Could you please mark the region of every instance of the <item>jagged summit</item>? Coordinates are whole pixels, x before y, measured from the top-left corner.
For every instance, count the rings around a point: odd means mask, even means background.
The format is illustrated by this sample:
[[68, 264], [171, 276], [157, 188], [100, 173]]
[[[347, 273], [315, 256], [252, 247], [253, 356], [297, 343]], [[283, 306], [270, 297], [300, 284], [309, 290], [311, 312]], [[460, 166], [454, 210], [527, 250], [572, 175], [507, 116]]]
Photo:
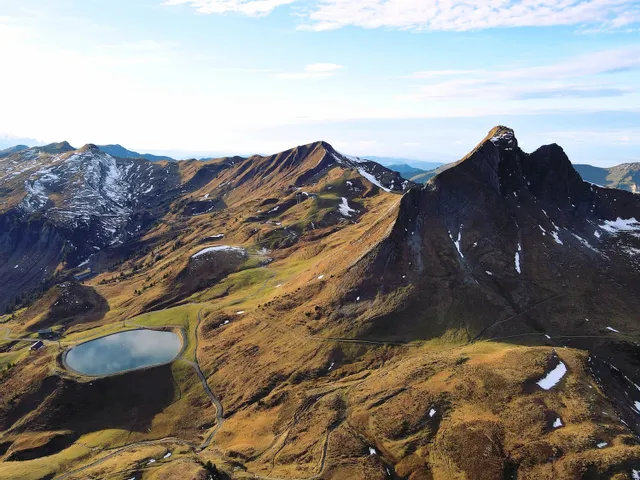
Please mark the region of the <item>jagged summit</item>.
[[[444, 188], [448, 185], [455, 189], [462, 185], [466, 188], [477, 189], [488, 187], [497, 192], [508, 195], [515, 193], [529, 195], [533, 192], [543, 192], [559, 201], [575, 195], [583, 188], [582, 180], [562, 148], [556, 144], [545, 145], [530, 153], [524, 152], [519, 146], [514, 130], [504, 126], [495, 126], [488, 134], [470, 153], [431, 180], [431, 184]], [[575, 204], [575, 199], [569, 202]]]
[[[570, 281], [575, 289], [587, 294], [593, 286], [605, 281], [597, 272], [586, 271], [595, 264], [626, 271], [638, 247], [634, 238], [622, 239], [612, 236], [608, 225], [622, 219], [635, 225], [640, 211], [640, 199], [631, 193], [597, 187], [583, 181], [560, 146], [555, 144], [543, 146], [529, 154], [519, 149], [512, 129], [500, 126], [491, 130], [488, 136], [465, 158], [432, 179], [424, 188], [412, 190], [403, 198], [394, 231], [377, 254], [375, 269], [367, 273], [366, 278], [389, 278], [403, 285], [408, 277], [416, 286], [418, 310], [433, 308], [429, 314], [419, 313], [426, 321], [422, 327], [432, 334], [437, 325], [452, 326], [446, 318], [460, 319], [466, 330], [481, 335], [519, 333], [522, 325], [506, 323], [492, 328], [493, 319], [507, 311], [514, 315], [548, 296], [548, 291], [565, 292]], [[560, 310], [547, 312], [558, 320], [536, 319], [527, 326], [534, 331], [549, 321], [560, 321]], [[445, 297], [451, 304], [451, 313], [428, 305], [442, 305]], [[463, 290], [467, 298], [459, 305]], [[481, 315], [473, 304], [482, 305]], [[426, 318], [439, 319], [428, 324]], [[403, 327], [395, 324], [397, 334]], [[416, 329], [416, 323], [412, 322], [409, 328]], [[434, 292], [433, 298], [423, 292]], [[447, 277], [447, 286], [441, 282]]]
[[238, 174], [233, 177], [231, 183], [235, 188], [248, 182], [257, 183], [255, 188], [276, 187], [284, 182], [285, 187], [291, 185], [299, 188], [313, 183], [324, 177], [333, 169], [337, 167], [355, 171], [374, 186], [388, 192], [404, 192], [415, 184], [403, 178], [397, 173], [375, 162], [341, 153], [327, 142], [323, 140], [299, 146], [273, 155], [265, 156], [257, 155], [238, 161], [234, 159], [227, 159], [225, 167], [237, 168]]
[[495, 145], [500, 147], [507, 148], [514, 148], [518, 146], [518, 143], [513, 129], [505, 126], [496, 126], [491, 130], [487, 136], [484, 141], [489, 141]]

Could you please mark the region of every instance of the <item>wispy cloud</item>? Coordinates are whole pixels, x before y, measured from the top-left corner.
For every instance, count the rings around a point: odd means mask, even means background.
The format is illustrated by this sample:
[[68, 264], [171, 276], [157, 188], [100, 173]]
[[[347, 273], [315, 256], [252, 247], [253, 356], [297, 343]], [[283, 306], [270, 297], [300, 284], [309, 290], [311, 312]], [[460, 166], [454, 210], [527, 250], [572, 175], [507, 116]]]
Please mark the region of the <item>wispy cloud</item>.
[[327, 78], [336, 75], [343, 67], [342, 65], [330, 63], [313, 63], [305, 66], [302, 72], [288, 72], [277, 74], [276, 77], [286, 79], [308, 79]]
[[166, 0], [163, 4], [168, 6], [187, 5], [202, 14], [217, 14], [236, 13], [254, 17], [268, 15], [278, 7], [295, 3], [300, 5], [296, 14], [304, 19], [300, 29], [316, 31], [334, 30], [348, 26], [355, 26], [368, 29], [391, 28], [419, 31], [465, 31], [506, 27], [576, 26], [586, 31], [633, 29], [640, 25], [640, 7], [637, 0], [358, 0]]
[[405, 78], [431, 81], [418, 87], [419, 93], [414, 97], [431, 98], [481, 98], [499, 100], [518, 100], [574, 98], [600, 98], [620, 96], [632, 93], [637, 89], [618, 84], [610, 84], [608, 75], [623, 71], [640, 69], [640, 46], [622, 49], [598, 52], [568, 59], [554, 64], [530, 67], [486, 70], [429, 70], [412, 73]]
[[448, 31], [465, 31], [501, 27], [517, 27], [569, 25], [616, 29], [627, 28], [640, 22], [640, 8], [636, 0], [437, 0], [366, 0], [362, 1], [342, 0], [320, 0], [318, 4], [311, 7], [307, 15], [307, 23], [300, 28], [318, 31], [338, 29], [350, 25], [369, 29], [382, 27], [415, 30]]
[[249, 16], [262, 16], [270, 14], [277, 7], [293, 3], [296, 0], [168, 0], [163, 3], [168, 6], [183, 5], [188, 5], [196, 9], [197, 12], [203, 14], [214, 14], [237, 13]]

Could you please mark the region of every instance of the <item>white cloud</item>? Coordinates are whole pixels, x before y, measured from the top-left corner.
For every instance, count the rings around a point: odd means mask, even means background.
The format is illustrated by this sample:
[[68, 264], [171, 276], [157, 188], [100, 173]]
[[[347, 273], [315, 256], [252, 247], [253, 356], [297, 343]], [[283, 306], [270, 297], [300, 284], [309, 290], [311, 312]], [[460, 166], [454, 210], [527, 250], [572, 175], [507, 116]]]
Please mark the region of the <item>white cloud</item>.
[[502, 27], [555, 26], [564, 25], [587, 26], [605, 28], [622, 28], [638, 23], [640, 16], [637, 0], [358, 0], [320, 0], [318, 4], [312, 7], [307, 14], [308, 22], [300, 28], [319, 31], [336, 29], [351, 25], [369, 29], [382, 27], [415, 30], [448, 31], [463, 31]]
[[336, 75], [343, 67], [342, 65], [330, 63], [313, 63], [305, 66], [302, 72], [289, 72], [277, 74], [276, 77], [286, 79], [302, 79], [325, 78]]
[[168, 6], [183, 5], [188, 5], [196, 9], [197, 12], [204, 14], [214, 14], [237, 13], [243, 14], [249, 16], [261, 16], [270, 14], [277, 7], [293, 3], [296, 0], [168, 0], [163, 3]]

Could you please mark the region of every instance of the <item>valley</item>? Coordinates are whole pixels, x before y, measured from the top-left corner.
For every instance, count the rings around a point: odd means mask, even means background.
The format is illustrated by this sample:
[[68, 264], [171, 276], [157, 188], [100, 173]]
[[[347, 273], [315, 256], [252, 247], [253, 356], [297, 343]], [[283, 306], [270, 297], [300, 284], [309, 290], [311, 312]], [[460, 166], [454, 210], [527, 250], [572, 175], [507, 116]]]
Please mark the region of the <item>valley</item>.
[[[585, 182], [558, 144], [523, 153], [513, 130], [499, 125], [465, 157], [418, 184], [377, 163], [338, 152], [326, 142], [307, 144], [274, 155], [179, 161], [115, 157], [91, 145], [76, 150], [67, 143], [15, 150], [0, 159], [0, 304], [5, 314], [0, 317], [0, 479], [261, 479], [268, 480], [359, 479], [633, 478], [640, 473], [640, 407], [639, 306], [640, 200], [634, 193]], [[73, 366], [73, 352], [114, 341], [113, 362], [103, 361], [99, 349], [87, 352], [87, 367]], [[158, 340], [119, 340], [137, 333], [171, 337], [166, 349]]]

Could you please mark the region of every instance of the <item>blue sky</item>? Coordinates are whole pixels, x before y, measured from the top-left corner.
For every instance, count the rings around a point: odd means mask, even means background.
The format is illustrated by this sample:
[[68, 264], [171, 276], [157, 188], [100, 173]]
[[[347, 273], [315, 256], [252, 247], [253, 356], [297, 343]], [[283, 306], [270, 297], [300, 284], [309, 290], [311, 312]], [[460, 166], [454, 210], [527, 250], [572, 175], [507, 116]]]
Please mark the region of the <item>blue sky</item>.
[[448, 161], [466, 154], [496, 123], [513, 127], [525, 151], [546, 143], [560, 143], [574, 162], [606, 165], [640, 160], [640, 1], [621, 0], [225, 0], [0, 0], [0, 56], [5, 67], [0, 78], [0, 134], [34, 138], [46, 142], [66, 139], [79, 146], [85, 143], [120, 143], [134, 150], [182, 152], [270, 153], [323, 138], [346, 153]]

